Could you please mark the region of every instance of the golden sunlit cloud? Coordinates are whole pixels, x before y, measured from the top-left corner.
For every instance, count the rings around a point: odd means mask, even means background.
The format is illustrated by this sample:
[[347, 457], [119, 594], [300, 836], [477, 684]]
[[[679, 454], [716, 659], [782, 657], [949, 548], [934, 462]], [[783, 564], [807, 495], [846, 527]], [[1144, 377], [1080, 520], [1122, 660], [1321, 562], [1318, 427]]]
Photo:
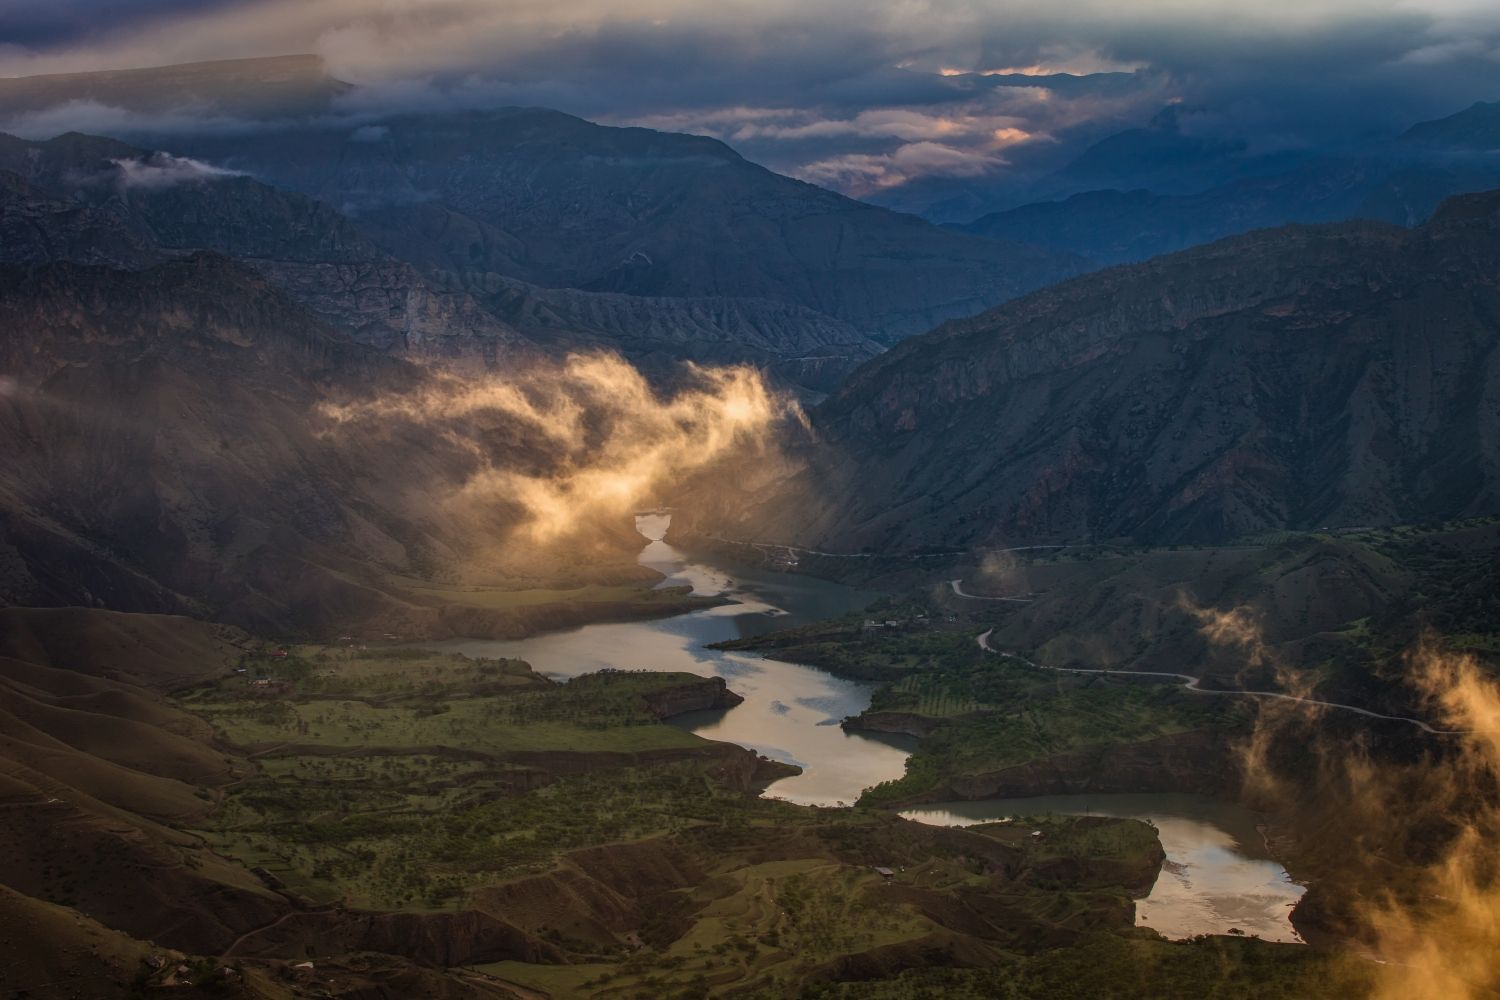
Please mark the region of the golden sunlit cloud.
[[1471, 655], [1446, 653], [1424, 643], [1407, 657], [1410, 679], [1448, 726], [1465, 733], [1457, 755], [1436, 765], [1429, 796], [1413, 806], [1459, 826], [1439, 860], [1427, 868], [1428, 897], [1416, 904], [1386, 897], [1373, 906], [1370, 918], [1384, 963], [1373, 1000], [1472, 1000], [1493, 996], [1500, 987], [1500, 809], [1491, 804], [1500, 776], [1500, 689]]
[[[411, 394], [323, 406], [322, 413], [336, 425], [356, 421], [407, 421], [460, 443], [476, 457], [476, 471], [444, 502], [461, 512], [507, 506], [520, 510], [522, 531], [534, 543], [559, 541], [603, 519], [621, 517], [643, 505], [654, 503], [681, 478], [727, 457], [764, 447], [777, 420], [802, 416], [794, 401], [768, 387], [759, 372], [747, 366], [720, 367], [686, 366], [685, 385], [674, 392], [660, 393], [632, 366], [613, 354], [578, 354], [555, 366], [538, 366], [508, 378], [469, 379], [438, 374]], [[474, 427], [478, 424], [493, 425], [497, 420], [511, 427], [510, 449], [499, 454]]]
[[[1357, 901], [1355, 915], [1378, 963], [1371, 1000], [1481, 1000], [1500, 992], [1500, 808], [1493, 805], [1500, 782], [1500, 687], [1471, 654], [1442, 651], [1427, 638], [1404, 656], [1403, 680], [1413, 688], [1429, 717], [1453, 742], [1433, 744], [1415, 765], [1377, 760], [1360, 742], [1326, 738], [1307, 726], [1308, 714], [1283, 702], [1262, 703], [1251, 738], [1240, 748], [1245, 793], [1277, 808], [1303, 809], [1310, 787], [1321, 789], [1312, 814], [1343, 813], [1345, 862], [1369, 880], [1374, 872], [1404, 871], [1403, 888], [1379, 883]], [[1285, 689], [1306, 697], [1313, 694], [1310, 680], [1285, 667], [1264, 640], [1258, 620], [1246, 608], [1225, 612], [1184, 603], [1210, 642], [1240, 652], [1249, 666], [1272, 666]], [[1273, 746], [1288, 739], [1308, 744], [1321, 775], [1281, 776], [1271, 764]]]

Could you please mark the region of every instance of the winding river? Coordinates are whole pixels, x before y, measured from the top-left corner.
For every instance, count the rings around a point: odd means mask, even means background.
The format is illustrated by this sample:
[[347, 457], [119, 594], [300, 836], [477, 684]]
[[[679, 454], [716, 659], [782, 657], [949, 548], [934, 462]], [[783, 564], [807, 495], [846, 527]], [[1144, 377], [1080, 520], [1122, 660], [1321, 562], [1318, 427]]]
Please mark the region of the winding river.
[[[696, 593], [722, 596], [736, 602], [662, 619], [598, 624], [516, 640], [452, 640], [440, 647], [472, 655], [523, 658], [543, 673], [562, 679], [606, 668], [677, 670], [723, 677], [746, 700], [734, 709], [678, 716], [673, 723], [705, 737], [735, 743], [804, 769], [801, 774], [775, 781], [765, 793], [809, 806], [852, 803], [866, 787], [901, 775], [914, 740], [846, 733], [838, 723], [868, 707], [874, 685], [836, 678], [820, 670], [742, 653], [706, 649], [705, 644], [759, 634], [860, 610], [878, 595], [830, 582], [731, 563], [716, 556], [712, 563], [697, 560], [665, 543], [668, 515], [641, 515], [636, 526], [647, 541], [639, 562], [665, 575], [661, 586], [691, 585]], [[1130, 816], [1156, 824], [1168, 859], [1151, 894], [1137, 904], [1137, 921], [1173, 938], [1236, 929], [1271, 940], [1298, 941], [1286, 915], [1302, 891], [1267, 853], [1253, 814], [1229, 803], [1182, 795], [1129, 795], [949, 803], [906, 812], [907, 817], [930, 823], [960, 826], [1010, 816], [1052, 812]]]
[[778, 780], [765, 793], [809, 806], [854, 802], [864, 788], [901, 775], [913, 742], [895, 737], [880, 739], [845, 732], [838, 723], [868, 707], [874, 685], [839, 679], [819, 670], [745, 654], [703, 648], [708, 644], [767, 632], [860, 610], [878, 595], [829, 582], [751, 567], [697, 562], [664, 542], [669, 515], [641, 515], [636, 526], [648, 540], [639, 562], [666, 575], [660, 586], [691, 585], [696, 593], [723, 596], [737, 602], [662, 619], [598, 624], [511, 641], [455, 640], [440, 646], [471, 655], [527, 659], [539, 672], [561, 679], [609, 667], [689, 672], [723, 677], [746, 701], [731, 710], [678, 715], [671, 722], [707, 738], [735, 743], [803, 769], [802, 774]]
[[1301, 942], [1288, 916], [1304, 891], [1269, 854], [1255, 813], [1232, 803], [1190, 794], [1109, 794], [1051, 796], [1030, 798], [943, 803], [902, 811], [904, 817], [927, 823], [956, 826], [995, 821], [1014, 816], [1095, 815], [1135, 818], [1153, 823], [1167, 857], [1153, 890], [1136, 904], [1137, 923], [1175, 939], [1203, 933], [1229, 933], [1232, 929], [1270, 941]]

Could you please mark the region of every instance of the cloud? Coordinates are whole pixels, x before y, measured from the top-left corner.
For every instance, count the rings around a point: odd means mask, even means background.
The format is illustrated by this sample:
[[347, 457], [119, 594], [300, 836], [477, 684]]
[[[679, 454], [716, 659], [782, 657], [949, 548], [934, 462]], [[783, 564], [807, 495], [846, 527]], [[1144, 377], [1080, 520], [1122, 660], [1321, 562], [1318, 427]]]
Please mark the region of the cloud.
[[138, 158], [121, 158], [110, 160], [119, 170], [118, 183], [120, 187], [153, 190], [162, 189], [186, 183], [203, 183], [231, 177], [244, 176], [240, 172], [219, 167], [192, 158], [175, 156], [164, 152], [154, 152]]
[[849, 154], [817, 161], [801, 168], [797, 173], [806, 179], [861, 194], [877, 189], [898, 185], [918, 177], [979, 177], [1007, 162], [994, 151], [964, 149], [935, 142], [923, 141], [903, 145], [888, 154]]
[[[1308, 839], [1337, 848], [1323, 857], [1315, 887], [1335, 897], [1320, 903], [1326, 913], [1349, 912], [1348, 932], [1361, 937], [1380, 961], [1373, 969], [1372, 1000], [1476, 1000], [1492, 996], [1500, 977], [1500, 953], [1495, 946], [1500, 918], [1500, 814], [1493, 795], [1500, 784], [1500, 686], [1472, 654], [1444, 650], [1429, 635], [1400, 657], [1400, 678], [1427, 718], [1444, 733], [1427, 735], [1416, 750], [1373, 752], [1369, 733], [1341, 734], [1318, 723], [1328, 716], [1283, 701], [1257, 702], [1254, 729], [1240, 751], [1246, 793], [1275, 811], [1289, 830], [1305, 823], [1312, 831]], [[1212, 645], [1241, 655], [1248, 669], [1272, 668], [1287, 692], [1313, 698], [1313, 678], [1287, 668], [1266, 643], [1257, 617], [1245, 608], [1223, 611], [1184, 604]], [[1295, 773], [1286, 772], [1289, 747]]]
[[220, 114], [211, 109], [186, 107], [168, 112], [143, 112], [90, 99], [77, 99], [9, 117], [0, 122], [6, 132], [25, 138], [43, 140], [69, 131], [106, 135], [184, 132], [235, 132], [265, 127], [265, 123], [255, 123]]
[[478, 380], [436, 374], [416, 392], [323, 406], [331, 434], [350, 422], [376, 422], [394, 432], [438, 435], [470, 451], [476, 460], [473, 472], [441, 501], [456, 516], [473, 517], [488, 509], [515, 510], [526, 540], [544, 544], [562, 542], [659, 499], [681, 479], [716, 462], [767, 447], [777, 421], [801, 416], [795, 402], [772, 391], [753, 368], [686, 366], [685, 383], [672, 393], [657, 392], [633, 366], [611, 354], [577, 354], [556, 365], [540, 364], [507, 377]]
[[[1269, 0], [1252, 6], [1225, 0], [1081, 0], [1065, 5], [1039, 0], [758, 0], [614, 0], [154, 0], [131, 6], [96, 0], [19, 0], [5, 16], [0, 74], [59, 72], [292, 52], [320, 52], [334, 74], [361, 87], [342, 107], [351, 116], [399, 108], [541, 104], [613, 123], [645, 123], [717, 134], [760, 163], [801, 176], [898, 183], [901, 177], [1023, 177], [1054, 168], [1089, 141], [1144, 120], [1170, 99], [1215, 109], [1224, 128], [1267, 148], [1293, 148], [1396, 132], [1413, 122], [1495, 97], [1494, 68], [1500, 41], [1500, 9], [1488, 0]], [[1049, 141], [1012, 143], [998, 156], [994, 138], [1006, 128]], [[926, 142], [961, 151], [959, 156], [906, 147]]]

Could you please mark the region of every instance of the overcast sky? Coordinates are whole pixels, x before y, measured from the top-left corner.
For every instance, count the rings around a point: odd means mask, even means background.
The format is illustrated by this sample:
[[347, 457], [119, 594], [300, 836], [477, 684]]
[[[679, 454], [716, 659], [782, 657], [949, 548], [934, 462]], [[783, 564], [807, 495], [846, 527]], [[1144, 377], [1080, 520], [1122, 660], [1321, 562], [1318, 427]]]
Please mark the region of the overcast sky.
[[[1230, 132], [1268, 150], [1397, 130], [1414, 121], [1455, 111], [1477, 100], [1500, 100], [1500, 2], [1493, 0], [1053, 0], [492, 0], [3, 0], [0, 4], [0, 76], [127, 67], [240, 56], [317, 52], [336, 75], [364, 86], [358, 101], [419, 106], [433, 102], [540, 104], [595, 118], [714, 134], [775, 168], [858, 193], [923, 176], [998, 175], [1105, 130], [1144, 121], [1167, 102], [1203, 108], [1193, 127]], [[1046, 73], [1116, 73], [1083, 87], [1054, 85]]]

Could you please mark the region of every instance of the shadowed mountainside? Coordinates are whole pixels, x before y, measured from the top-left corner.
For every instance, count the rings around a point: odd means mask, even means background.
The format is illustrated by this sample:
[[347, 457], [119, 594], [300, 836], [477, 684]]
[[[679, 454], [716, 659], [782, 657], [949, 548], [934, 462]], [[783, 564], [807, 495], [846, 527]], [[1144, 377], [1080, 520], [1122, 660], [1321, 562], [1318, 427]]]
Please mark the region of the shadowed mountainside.
[[[1500, 104], [1479, 103], [1455, 115], [1415, 125], [1397, 138], [1364, 150], [1294, 157], [1291, 164], [1278, 157], [1253, 158], [1235, 167], [1236, 150], [1157, 128], [1131, 130], [1110, 138], [1079, 158], [1079, 172], [1060, 174], [1057, 182], [1073, 193], [1061, 200], [1039, 201], [985, 215], [956, 230], [1075, 253], [1095, 264], [1107, 265], [1141, 260], [1260, 228], [1296, 223], [1319, 223], [1361, 218], [1411, 226], [1426, 220], [1444, 199], [1459, 194], [1486, 190], [1500, 183]], [[1177, 169], [1247, 175], [1223, 177], [1196, 185], [1173, 184], [1169, 176]], [[1119, 157], [1100, 155], [1119, 147], [1129, 150]], [[1146, 164], [1144, 172], [1129, 170], [1136, 160]], [[1168, 173], [1165, 178], [1152, 173], [1152, 165]]]
[[1264, 231], [1064, 283], [905, 343], [860, 370], [814, 414], [815, 436], [797, 463], [745, 473], [754, 496], [730, 492], [716, 511], [706, 499], [688, 530], [840, 550], [912, 551], [931, 546], [996, 546], [1121, 538], [1158, 542], [1224, 540], [1277, 528], [1387, 524], [1494, 512], [1499, 505], [1500, 439], [1497, 264], [1500, 260], [1500, 193], [1454, 198], [1417, 231], [1363, 223]]
[[881, 346], [843, 321], [809, 308], [771, 299], [639, 296], [540, 287], [489, 273], [465, 291], [454, 291], [451, 275], [426, 272], [379, 247], [353, 221], [322, 202], [190, 159], [144, 150], [109, 139], [70, 133], [42, 143], [0, 135], [0, 223], [7, 238], [0, 254], [11, 263], [65, 260], [133, 268], [204, 249], [244, 262], [355, 339], [397, 356], [470, 371], [500, 368], [546, 351], [605, 348], [621, 352], [665, 380], [677, 361], [756, 364], [790, 385], [817, 392], [830, 391], [854, 366], [878, 354]]
[[423, 634], [447, 634], [444, 615], [463, 614], [467, 630], [486, 635], [509, 617], [505, 610], [447, 609], [441, 594], [413, 591], [422, 578], [453, 582], [487, 576], [525, 580], [623, 582], [641, 575], [632, 559], [638, 539], [623, 523], [579, 543], [594, 568], [577, 572], [564, 557], [497, 545], [518, 522], [519, 512], [502, 503], [455, 510], [443, 505], [479, 466], [478, 436], [518, 465], [545, 470], [549, 457], [523, 427], [499, 413], [480, 413], [447, 433], [432, 433], [398, 419], [345, 426], [334, 436], [317, 408], [323, 403], [410, 390], [430, 377], [424, 371], [349, 340], [243, 266], [202, 254], [131, 272], [64, 263], [0, 270], [0, 325], [13, 332], [0, 343], [0, 449], [9, 457], [0, 473], [0, 589], [7, 603], [98, 605], [122, 610], [179, 612], [273, 629], [325, 627], [375, 619]]
[[[71, 133], [40, 143], [0, 135], [0, 173], [7, 177], [6, 216], [34, 217], [39, 209], [27, 207], [39, 197], [57, 203], [45, 220], [30, 218], [34, 234], [44, 223], [52, 235], [10, 245], [4, 255], [15, 262], [62, 260], [136, 267], [194, 251], [213, 251], [244, 262], [359, 341], [407, 358], [503, 364], [505, 356], [535, 353], [526, 339], [463, 294], [441, 289], [408, 264], [379, 249], [332, 208], [304, 196], [279, 190], [254, 179], [167, 154], [147, 151], [110, 139]], [[101, 226], [113, 226], [134, 241], [132, 246], [106, 254], [119, 240], [100, 240]]]
[[360, 227], [389, 250], [468, 289], [484, 288], [494, 274], [544, 286], [643, 295], [769, 299], [806, 306], [889, 340], [921, 331], [944, 319], [965, 315], [1075, 271], [1070, 256], [945, 231], [917, 218], [864, 204], [751, 164], [717, 140], [638, 128], [610, 128], [550, 110], [513, 108], [486, 112], [399, 116], [355, 127], [295, 128], [246, 136], [194, 134], [177, 139], [183, 150], [318, 198], [354, 215]]

